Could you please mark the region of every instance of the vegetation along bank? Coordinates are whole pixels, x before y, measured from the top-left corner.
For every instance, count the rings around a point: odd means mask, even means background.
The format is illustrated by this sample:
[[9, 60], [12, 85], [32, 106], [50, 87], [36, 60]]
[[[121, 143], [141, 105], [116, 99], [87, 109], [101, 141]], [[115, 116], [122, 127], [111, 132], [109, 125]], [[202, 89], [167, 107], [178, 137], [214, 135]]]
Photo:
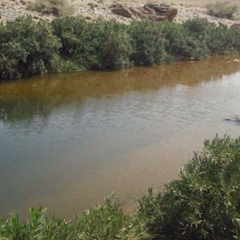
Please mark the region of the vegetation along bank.
[[167, 22], [133, 21], [129, 24], [123, 24], [113, 20], [103, 20], [99, 19], [89, 22], [79, 16], [68, 16], [60, 18], [56, 18], [52, 21], [42, 20], [36, 21], [30, 16], [24, 16], [18, 18], [13, 21], [9, 21], [5, 24], [0, 24], [0, 79], [1, 81], [26, 77], [36, 74], [43, 74], [49, 72], [66, 72], [77, 71], [85, 69], [109, 70], [122, 68], [135, 65], [146, 66], [180, 60], [199, 60], [207, 57], [211, 55], [219, 55], [240, 52], [240, 30], [235, 28], [230, 28], [222, 24], [217, 25], [209, 22], [205, 19], [196, 18], [188, 20], [182, 24], [171, 22]]
[[112, 197], [108, 198], [103, 206], [98, 206], [86, 211], [72, 221], [63, 220], [55, 216], [50, 216], [46, 215], [46, 210], [42, 209], [31, 209], [29, 212], [29, 219], [24, 221], [19, 219], [16, 214], [12, 214], [7, 218], [0, 218], [0, 239], [23, 240], [41, 239], [62, 240], [70, 239], [89, 240], [95, 239], [104, 240], [115, 240], [119, 239], [132, 240], [146, 240], [150, 239], [159, 240], [174, 240], [178, 239], [185, 240], [227, 240], [240, 239], [240, 190], [239, 186], [240, 176], [240, 137], [233, 139], [228, 136], [220, 138], [217, 135], [212, 141], [206, 140], [202, 152], [194, 154], [193, 158], [188, 162], [180, 172], [178, 179], [172, 181], [166, 184], [162, 192], [158, 192], [154, 194], [152, 189], [138, 201], [138, 210], [130, 215], [124, 214], [120, 204], [114, 202]]

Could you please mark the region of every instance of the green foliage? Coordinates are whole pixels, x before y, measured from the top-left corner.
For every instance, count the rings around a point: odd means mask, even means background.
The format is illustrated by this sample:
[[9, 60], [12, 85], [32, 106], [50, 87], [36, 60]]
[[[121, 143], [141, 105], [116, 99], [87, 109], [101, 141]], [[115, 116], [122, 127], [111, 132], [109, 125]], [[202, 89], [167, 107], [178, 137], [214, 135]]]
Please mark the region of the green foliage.
[[222, 2], [210, 3], [206, 5], [206, 6], [208, 14], [213, 16], [221, 18], [234, 19], [235, 15], [238, 13], [239, 9], [240, 8], [236, 5], [231, 5], [226, 1], [220, 1]]
[[53, 216], [47, 217], [46, 214], [46, 209], [38, 208], [40, 209], [29, 209], [29, 220], [21, 221], [17, 215], [13, 213], [10, 215], [9, 219], [5, 219], [1, 218], [0, 221], [0, 239], [22, 240], [43, 239], [50, 239], [54, 240], [61, 239], [74, 239], [75, 235], [76, 235], [75, 230], [71, 222], [72, 221], [68, 221], [62, 220]]
[[188, 31], [190, 36], [194, 37], [203, 47], [202, 52], [205, 47], [205, 56], [210, 54], [213, 55], [217, 55], [228, 54], [232, 53], [239, 52], [240, 48], [239, 47], [240, 33], [239, 29], [228, 28], [226, 25], [220, 24], [217, 26], [213, 23], [208, 23], [207, 19], [196, 18], [188, 20], [183, 24], [183, 28]]
[[124, 240], [136, 239], [134, 240], [142, 239], [147, 239], [148, 235], [144, 226], [140, 219], [137, 218], [136, 214], [129, 216], [124, 214], [121, 208], [121, 204], [117, 203], [112, 203], [112, 198], [107, 198], [104, 206], [99, 206], [84, 212], [80, 219], [81, 220], [76, 219], [76, 227], [78, 234], [79, 239], [86, 240], [96, 239], [103, 240], [101, 239], [108, 240], [119, 239]]
[[84, 66], [89, 69], [101, 69], [99, 70], [108, 69], [119, 69], [129, 65], [129, 54], [131, 53], [132, 49], [129, 36], [126, 30], [127, 26], [124, 25], [112, 20], [110, 21], [106, 21], [99, 19], [95, 21], [90, 23], [85, 34], [84, 49], [83, 53], [84, 59]]
[[145, 66], [148, 65], [159, 64], [165, 60], [166, 54], [164, 47], [166, 41], [162, 32], [162, 27], [161, 23], [151, 22], [146, 21], [142, 22], [134, 21], [129, 27], [129, 31], [131, 38], [131, 43], [133, 47], [133, 52], [130, 57], [131, 61], [133, 61], [135, 65], [141, 65]]
[[126, 29], [128, 27], [115, 21], [106, 21], [99, 19], [91, 23], [87, 22], [81, 17], [66, 17], [59, 19], [55, 19], [52, 23], [55, 33], [61, 40], [62, 44], [61, 53], [63, 57], [72, 59], [79, 64], [89, 69], [119, 69], [129, 65], [129, 55], [131, 52], [131, 48], [129, 36]]
[[[172, 57], [170, 58], [175, 58], [177, 60], [183, 60], [187, 59], [187, 60], [191, 59], [198, 60], [205, 58], [209, 55], [208, 49], [206, 43], [197, 38], [195, 34], [193, 34], [190, 30], [184, 26], [186, 25], [181, 25], [174, 23], [170, 23], [166, 22], [165, 24], [164, 22], [164, 35], [168, 42], [166, 45], [166, 52]], [[201, 31], [199, 31], [199, 34], [201, 34]], [[194, 20], [189, 20], [192, 21], [194, 22]]]
[[60, 219], [53, 216], [46, 216], [46, 209], [38, 208], [40, 209], [29, 209], [29, 219], [22, 222], [16, 214], [11, 214], [9, 219], [0, 218], [0, 239], [23, 240], [43, 239], [60, 240], [90, 240], [94, 239], [99, 240], [112, 240], [116, 239], [129, 240], [133, 240], [147, 239], [148, 235], [142, 222], [134, 215], [128, 216], [124, 214], [121, 208], [121, 205], [117, 203], [113, 203], [112, 197], [108, 198], [103, 206], [98, 206], [89, 210], [84, 212], [81, 216], [76, 218], [73, 222]]
[[11, 22], [7, 22], [6, 26], [0, 25], [0, 79], [9, 79], [22, 77], [27, 76], [34, 74], [43, 74], [48, 68], [50, 62], [54, 55], [58, 50], [60, 46], [60, 42], [58, 40], [53, 34], [51, 26], [45, 21], [34, 22], [30, 16], [25, 17], [18, 17], [15, 21]]
[[212, 55], [229, 53], [232, 49], [231, 50], [232, 45], [231, 44], [231, 40], [229, 37], [229, 31], [226, 25], [220, 24], [219, 26], [214, 28], [209, 35], [209, 38], [208, 45], [211, 50]]
[[61, 72], [78, 71], [84, 69], [94, 69], [98, 70], [115, 69], [120, 69], [132, 65], [137, 65], [148, 66], [174, 60], [199, 60], [211, 55], [235, 53], [240, 52], [240, 33], [239, 29], [229, 28], [222, 24], [216, 25], [208, 22], [206, 19], [195, 18], [187, 21], [182, 25], [171, 22], [161, 22], [161, 23], [145, 21], [141, 22], [133, 22], [129, 25], [125, 25], [112, 20], [108, 21], [98, 19], [92, 22], [88, 22], [80, 16], [72, 17], [55, 18], [52, 22], [42, 21], [35, 22], [30, 16], [18, 18], [4, 25], [0, 23], [0, 79], [5, 80], [29, 76], [33, 74], [42, 74], [49, 71], [56, 72]]
[[165, 186], [165, 190], [161, 193], [157, 193], [155, 197], [150, 190], [148, 195], [143, 197], [140, 201], [140, 216], [144, 218], [150, 233], [157, 239], [214, 239], [222, 240], [227, 239], [240, 239], [240, 191], [239, 187], [240, 175], [240, 138], [234, 139], [226, 136], [222, 139], [217, 137], [212, 141], [205, 141], [203, 151], [199, 154], [195, 153], [193, 159], [180, 171], [179, 179], [172, 181]]
[[28, 4], [28, 8], [31, 10], [34, 10], [42, 13], [43, 14], [52, 14], [55, 16], [62, 16], [69, 15], [73, 13], [73, 8], [69, 5], [67, 0], [34, 0], [33, 2], [29, 2]]
[[239, 186], [240, 176], [240, 137], [232, 140], [228, 135], [220, 139], [217, 135], [212, 141], [206, 140], [203, 151], [199, 154], [195, 153], [193, 157], [184, 167], [180, 172], [178, 179], [172, 181], [165, 185], [165, 189], [161, 192], [154, 194], [152, 189], [148, 189], [148, 195], [144, 195], [139, 201], [139, 210], [131, 215], [124, 214], [119, 203], [114, 203], [112, 197], [106, 199], [105, 204], [96, 207], [86, 211], [80, 216], [75, 218], [74, 222], [46, 215], [46, 209], [30, 209], [29, 214], [29, 219], [25, 221], [20, 220], [16, 214], [11, 214], [9, 219], [0, 218], [0, 239], [24, 240], [41, 239], [63, 240], [68, 239], [90, 240], [94, 239], [99, 240], [112, 240], [116, 239], [129, 240], [145, 240], [149, 239], [164, 240], [173, 240], [177, 239], [186, 240], [192, 239], [201, 240], [223, 240], [240, 239], [240, 190]]
[[84, 37], [86, 32], [89, 25], [81, 16], [71, 17], [73, 16], [66, 16], [68, 17], [60, 18], [55, 18], [51, 23], [52, 26], [54, 30], [54, 34], [61, 40], [62, 47], [61, 45], [60, 51], [61, 55], [66, 58], [67, 57], [74, 57], [83, 53], [84, 49], [85, 41]]

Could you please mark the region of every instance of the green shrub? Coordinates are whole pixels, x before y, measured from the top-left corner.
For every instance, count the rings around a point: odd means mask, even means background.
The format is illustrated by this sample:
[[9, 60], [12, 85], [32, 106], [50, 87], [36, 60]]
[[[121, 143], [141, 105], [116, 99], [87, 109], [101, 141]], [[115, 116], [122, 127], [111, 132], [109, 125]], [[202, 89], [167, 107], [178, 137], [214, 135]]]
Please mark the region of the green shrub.
[[[183, 25], [178, 24], [174, 23], [169, 23], [167, 22], [162, 24], [164, 24], [164, 35], [167, 40], [166, 48], [166, 52], [172, 57], [170, 58], [174, 58], [177, 60], [185, 60], [192, 59], [199, 60], [205, 58], [209, 55], [209, 52], [206, 43], [197, 38], [190, 30]], [[201, 34], [200, 30], [198, 34]], [[190, 24], [191, 22], [193, 20], [190, 20]]]
[[67, 221], [56, 218], [54, 216], [46, 217], [46, 209], [38, 208], [40, 209], [29, 209], [29, 219], [25, 221], [20, 220], [18, 216], [14, 213], [10, 214], [9, 219], [5, 219], [1, 218], [0, 221], [0, 239], [22, 240], [43, 239], [50, 239], [54, 240], [61, 239], [74, 239], [76, 233], [74, 228], [70, 221]]
[[90, 23], [87, 32], [85, 36], [85, 40], [88, 44], [86, 46], [84, 53], [85, 63], [87, 68], [92, 69], [119, 69], [129, 65], [129, 56], [132, 50], [129, 36], [126, 30], [126, 26], [115, 21], [110, 21], [99, 20]]
[[9, 219], [0, 218], [0, 239], [23, 240], [41, 239], [62, 240], [90, 240], [94, 239], [98, 240], [112, 240], [116, 239], [129, 240], [136, 240], [147, 239], [148, 235], [141, 220], [134, 215], [128, 216], [124, 214], [121, 208], [121, 204], [113, 203], [112, 198], [107, 198], [105, 204], [102, 206], [98, 206], [84, 212], [80, 217], [76, 217], [74, 221], [69, 221], [63, 220], [54, 216], [46, 216], [46, 209], [30, 209], [29, 214], [29, 219], [26, 221], [21, 221], [16, 214], [11, 214]]
[[214, 23], [210, 23], [206, 18], [202, 18], [196, 17], [192, 19], [189, 19], [182, 24], [184, 30], [186, 31], [195, 38], [196, 38], [199, 40], [207, 42], [209, 34], [216, 26]]
[[210, 23], [207, 19], [193, 18], [195, 19], [188, 20], [183, 24], [183, 28], [188, 31], [190, 35], [196, 39], [204, 46], [207, 51], [205, 51], [206, 55], [217, 55], [228, 54], [232, 53], [239, 52], [240, 32], [238, 29], [228, 28], [226, 25], [220, 24], [217, 27], [214, 23]]
[[28, 5], [28, 9], [40, 12], [43, 14], [52, 14], [55, 16], [63, 16], [72, 14], [74, 10], [73, 9], [70, 5], [69, 5], [67, 0], [34, 0], [33, 2], [29, 2]]
[[198, 240], [209, 239], [216, 239], [220, 240], [229, 239], [240, 239], [240, 190], [239, 186], [240, 176], [240, 138], [234, 139], [226, 136], [222, 139], [217, 137], [212, 141], [205, 141], [203, 151], [199, 154], [195, 154], [192, 160], [180, 171], [179, 179], [172, 181], [165, 186], [165, 190], [161, 193], [157, 193], [155, 197], [150, 189], [149, 194], [140, 200], [140, 216], [144, 218], [150, 233], [156, 239], [194, 239]]
[[33, 21], [32, 17], [29, 16], [25, 17], [20, 17], [15, 20], [11, 22], [7, 22], [6, 26], [0, 25], [0, 79], [9, 79], [22, 77], [29, 76], [33, 74], [41, 74], [47, 71], [50, 62], [54, 55], [58, 50], [60, 46], [60, 42], [53, 34], [51, 26], [47, 22], [42, 20], [37, 23]]
[[126, 26], [115, 21], [106, 21], [99, 19], [90, 23], [85, 21], [82, 17], [66, 17], [59, 19], [55, 19], [52, 23], [55, 33], [61, 40], [62, 42], [61, 54], [65, 57], [72, 59], [88, 69], [119, 69], [129, 65], [129, 55], [131, 52], [131, 48], [129, 36], [127, 32], [127, 26]]
[[187, 60], [192, 59], [199, 60], [211, 55], [235, 53], [240, 51], [240, 31], [237, 29], [233, 29], [221, 24], [217, 26], [209, 22], [205, 19], [196, 18], [187, 21], [182, 25], [170, 22], [164, 22], [160, 23], [147, 21], [139, 22], [133, 22], [129, 25], [125, 25], [114, 21], [105, 21], [100, 19], [90, 22], [86, 22], [81, 16], [73, 17], [69, 16], [55, 19], [51, 22], [41, 20], [36, 23], [32, 18], [28, 16], [18, 18], [14, 21], [8, 22], [5, 26], [0, 22], [0, 80], [13, 79], [32, 75], [33, 74], [42, 74], [47, 71], [60, 72], [78, 71], [84, 69], [95, 69], [99, 70], [112, 69], [119, 69], [132, 65], [137, 65], [148, 66], [174, 60]]
[[165, 60], [166, 56], [165, 47], [164, 49], [165, 44], [165, 40], [164, 36], [162, 32], [162, 27], [161, 23], [152, 22], [146, 21], [142, 22], [136, 21], [131, 23], [129, 27], [129, 31], [131, 38], [131, 44], [133, 47], [133, 51], [130, 57], [131, 61], [136, 65], [140, 65], [144, 66], [148, 65], [159, 64]]
[[105, 240], [121, 239], [122, 240], [133, 240], [148, 239], [149, 236], [146, 232], [145, 226], [137, 216], [136, 214], [129, 216], [124, 214], [121, 208], [121, 204], [117, 203], [112, 203], [111, 197], [110, 199], [106, 199], [105, 205], [96, 207], [84, 212], [84, 213], [79, 220], [77, 218], [76, 228], [78, 235], [79, 239], [86, 240], [98, 239], [100, 240], [104, 239]]
[[228, 27], [222, 24], [218, 25], [220, 26], [214, 28], [209, 35], [209, 37], [208, 46], [210, 50], [212, 55], [229, 53], [230, 50], [231, 52], [231, 39], [229, 39], [228, 32], [229, 32]]
[[52, 64], [53, 71], [62, 72], [69, 72], [82, 70], [85, 61], [84, 54], [84, 50], [86, 45], [85, 40], [85, 33], [90, 25], [80, 16], [73, 17], [71, 16], [60, 18], [55, 18], [51, 23], [54, 30], [54, 34], [61, 40], [61, 48], [59, 49], [60, 55], [56, 56]]
[[72, 17], [74, 16], [65, 16], [67, 17], [60, 18], [56, 18], [51, 22], [52, 28], [53, 26], [54, 34], [61, 40], [61, 44], [60, 53], [63, 57], [75, 57], [79, 55], [83, 54], [84, 50], [85, 42], [85, 33], [89, 27], [89, 23], [87, 22], [80, 16]]
[[238, 29], [237, 29], [232, 28], [228, 29], [228, 38], [227, 38], [229, 41], [229, 45], [231, 45], [231, 49], [233, 49], [233, 51], [239, 53], [240, 51], [240, 30]]
[[206, 5], [207, 11], [208, 14], [213, 16], [221, 18], [234, 19], [235, 15], [238, 13], [239, 9], [240, 8], [236, 5], [231, 5], [226, 1], [222, 2], [211, 3]]
[[85, 34], [85, 43], [83, 55], [85, 60], [85, 66], [89, 69], [101, 69], [99, 70], [108, 69], [120, 69], [124, 67], [129, 66], [129, 56], [132, 51], [129, 35], [127, 31], [127, 26], [124, 25], [112, 20], [110, 21], [106, 21], [99, 19], [95, 21], [90, 23]]
[[211, 55], [219, 55], [228, 54], [239, 51], [239, 44], [240, 37], [239, 30], [229, 28], [225, 25], [221, 24], [219, 24], [219, 26], [212, 28], [211, 32], [209, 34], [207, 44], [210, 51]]

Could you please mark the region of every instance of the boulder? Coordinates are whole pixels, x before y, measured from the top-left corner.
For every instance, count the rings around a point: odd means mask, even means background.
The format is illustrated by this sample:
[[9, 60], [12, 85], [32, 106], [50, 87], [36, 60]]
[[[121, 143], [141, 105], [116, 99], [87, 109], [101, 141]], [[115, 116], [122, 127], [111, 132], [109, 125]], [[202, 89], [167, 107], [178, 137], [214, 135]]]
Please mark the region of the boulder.
[[128, 18], [133, 18], [133, 14], [134, 15], [132, 11], [125, 5], [117, 4], [113, 5], [110, 7], [112, 8], [111, 10], [114, 14], [122, 16]]
[[152, 21], [173, 21], [173, 20], [176, 16], [178, 12], [176, 8], [172, 8], [168, 5], [162, 4], [155, 4], [150, 3], [146, 4], [142, 7], [128, 7], [127, 5], [119, 4], [115, 4], [110, 7], [112, 13], [128, 18], [134, 19], [138, 18], [143, 19], [148, 19]]

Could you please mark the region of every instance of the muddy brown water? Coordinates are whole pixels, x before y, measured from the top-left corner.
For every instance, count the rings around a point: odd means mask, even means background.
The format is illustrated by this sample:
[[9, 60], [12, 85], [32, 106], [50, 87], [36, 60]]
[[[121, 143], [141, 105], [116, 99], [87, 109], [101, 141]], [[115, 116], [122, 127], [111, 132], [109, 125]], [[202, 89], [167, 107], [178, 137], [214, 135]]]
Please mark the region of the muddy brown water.
[[226, 133], [234, 137], [240, 136], [240, 123], [224, 121], [224, 117], [240, 114], [240, 64], [234, 60], [236, 56], [218, 57], [198, 62], [182, 62], [150, 67], [135, 67], [119, 71], [99, 72], [90, 71], [68, 74], [57, 74], [0, 84], [0, 214], [5, 216], [13, 210], [25, 218], [29, 207], [46, 206], [50, 212], [66, 218], [71, 218], [75, 214], [103, 202], [104, 197], [114, 192], [117, 200], [124, 202], [124, 209], [129, 212], [136, 208], [136, 200], [151, 187], [160, 190], [165, 183], [177, 177], [179, 170], [192, 156], [194, 151], [202, 148], [204, 139], [211, 139], [218, 133], [221, 137]]

